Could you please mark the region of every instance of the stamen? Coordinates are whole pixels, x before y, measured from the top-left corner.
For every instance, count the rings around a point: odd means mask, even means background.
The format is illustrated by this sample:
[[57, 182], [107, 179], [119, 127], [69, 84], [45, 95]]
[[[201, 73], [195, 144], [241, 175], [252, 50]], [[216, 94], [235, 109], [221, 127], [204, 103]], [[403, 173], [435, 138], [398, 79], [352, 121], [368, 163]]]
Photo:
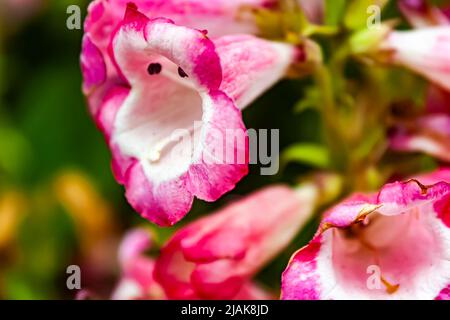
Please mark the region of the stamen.
[[396, 284], [394, 285], [390, 283], [382, 276], [381, 277], [381, 281], [386, 288], [386, 292], [389, 294], [392, 294], [396, 292], [399, 288], [400, 284]]
[[192, 135], [194, 131], [194, 128], [190, 128], [185, 132], [180, 132], [180, 133], [176, 135], [172, 135], [164, 139], [158, 143], [152, 148], [151, 149], [148, 154], [148, 159], [150, 163], [154, 163], [158, 162], [161, 158], [162, 152], [166, 149], [168, 148], [175, 143], [175, 144], [180, 142], [186, 135]]

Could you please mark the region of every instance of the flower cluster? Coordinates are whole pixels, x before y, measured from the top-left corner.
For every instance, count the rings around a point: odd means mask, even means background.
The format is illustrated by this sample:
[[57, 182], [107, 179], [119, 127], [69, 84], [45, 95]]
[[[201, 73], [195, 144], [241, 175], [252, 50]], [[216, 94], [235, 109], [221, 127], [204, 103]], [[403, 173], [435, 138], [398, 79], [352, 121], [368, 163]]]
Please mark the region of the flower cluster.
[[[118, 299], [271, 299], [279, 295], [254, 281], [257, 272], [286, 248], [315, 212], [340, 198], [345, 200], [331, 206], [321, 217], [317, 232], [309, 243], [294, 254], [281, 277], [281, 299], [447, 299], [450, 288], [450, 170], [444, 167], [450, 160], [450, 17], [447, 9], [431, 6], [425, 1], [398, 1], [398, 7], [411, 28], [400, 31], [394, 21], [385, 21], [369, 29], [359, 6], [353, 2], [344, 8], [343, 28], [326, 21], [327, 4], [320, 0], [298, 1], [278, 0], [134, 0], [96, 0], [91, 3], [85, 25], [81, 56], [83, 87], [91, 115], [104, 136], [112, 154], [112, 168], [116, 181], [124, 186], [128, 203], [143, 217], [160, 226], [173, 226], [191, 210], [195, 198], [210, 202], [218, 200], [248, 174], [250, 147], [241, 111], [287, 75], [298, 78], [308, 76], [316, 83], [312, 87], [305, 84], [306, 98], [297, 109], [318, 108], [324, 123], [324, 140], [328, 147], [296, 145], [280, 157], [287, 162], [294, 160], [318, 167], [324, 172], [293, 187], [278, 185], [265, 188], [180, 228], [165, 244], [156, 258], [145, 254], [153, 241], [146, 229], [138, 229], [127, 235], [120, 248], [119, 255], [123, 276], [112, 297]], [[405, 74], [409, 82], [396, 85], [423, 89], [425, 98], [403, 101], [414, 93], [385, 87], [382, 83], [395, 76], [402, 80]], [[334, 37], [345, 43], [326, 56], [315, 37]], [[427, 153], [435, 171], [421, 175], [414, 158]], [[220, 139], [230, 130], [241, 132], [242, 140]], [[394, 156], [407, 159], [402, 167]], [[358, 64], [358, 72], [352, 72], [352, 64]], [[186, 134], [196, 142], [187, 143]]]

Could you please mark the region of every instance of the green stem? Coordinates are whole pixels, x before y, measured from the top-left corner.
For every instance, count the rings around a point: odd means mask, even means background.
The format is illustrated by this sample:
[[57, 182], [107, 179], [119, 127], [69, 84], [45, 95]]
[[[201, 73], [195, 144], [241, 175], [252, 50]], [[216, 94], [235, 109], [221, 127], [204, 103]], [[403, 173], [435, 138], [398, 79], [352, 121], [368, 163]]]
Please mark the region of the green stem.
[[335, 165], [336, 169], [341, 170], [345, 168], [346, 149], [342, 139], [342, 135], [339, 126], [339, 113], [336, 104], [333, 83], [330, 72], [327, 66], [321, 64], [317, 66], [315, 73], [315, 79], [322, 96], [322, 104], [320, 110], [324, 125], [325, 134], [325, 138], [329, 148], [331, 156]]

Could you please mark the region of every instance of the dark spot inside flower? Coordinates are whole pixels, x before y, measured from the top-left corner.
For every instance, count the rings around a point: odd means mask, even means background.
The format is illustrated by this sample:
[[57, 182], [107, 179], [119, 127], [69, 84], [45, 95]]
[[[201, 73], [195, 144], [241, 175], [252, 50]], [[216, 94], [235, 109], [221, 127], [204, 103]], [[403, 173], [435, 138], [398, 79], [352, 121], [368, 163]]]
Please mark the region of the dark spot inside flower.
[[178, 73], [180, 77], [184, 78], [188, 77], [188, 76], [183, 69], [179, 67], [178, 69]]
[[162, 68], [161, 64], [157, 63], [152, 63], [148, 66], [147, 70], [150, 75], [160, 74], [159, 73], [161, 72]]

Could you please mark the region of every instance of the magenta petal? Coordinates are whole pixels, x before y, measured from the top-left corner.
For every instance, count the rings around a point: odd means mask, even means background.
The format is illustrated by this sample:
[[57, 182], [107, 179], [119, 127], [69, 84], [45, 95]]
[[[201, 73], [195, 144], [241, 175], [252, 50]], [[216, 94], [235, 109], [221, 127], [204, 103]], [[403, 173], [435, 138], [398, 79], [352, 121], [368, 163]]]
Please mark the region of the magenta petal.
[[447, 91], [435, 85], [431, 85], [428, 90], [427, 94], [426, 107], [426, 112], [433, 114], [446, 114], [450, 115], [450, 92]]
[[436, 300], [450, 300], [450, 283], [447, 287], [442, 290], [436, 298]]
[[282, 276], [282, 294], [281, 299], [286, 300], [316, 300], [320, 299], [319, 289], [320, 290], [319, 280], [320, 276], [319, 271], [317, 268], [317, 259], [320, 248], [320, 238], [317, 238], [306, 247], [294, 254]]
[[[275, 0], [210, 0], [208, 1], [196, 0], [96, 0], [91, 3], [89, 10], [89, 14], [85, 24], [85, 28], [91, 31], [94, 25], [103, 20], [103, 25], [109, 25], [113, 21], [118, 21], [122, 18], [128, 3], [132, 2], [138, 7], [140, 11], [150, 17], [166, 17], [175, 21], [176, 23], [203, 30], [208, 30], [210, 36], [217, 37], [225, 34], [248, 33], [255, 34], [258, 30], [250, 14], [246, 14], [245, 7], [250, 8], [266, 7], [270, 4], [275, 2]], [[105, 30], [96, 30], [100, 32]]]
[[193, 200], [192, 194], [187, 191], [185, 187], [185, 178], [183, 177], [162, 183], [156, 186], [151, 184], [144, 172], [141, 165], [136, 161], [128, 170], [125, 184], [126, 190], [126, 197], [135, 210], [140, 213], [143, 217], [161, 226], [171, 226], [180, 220], [191, 208]]
[[244, 298], [244, 288], [255, 274], [271, 259], [286, 246], [295, 234], [300, 226], [304, 224], [311, 214], [317, 194], [315, 189], [301, 188], [296, 192], [284, 186], [273, 186], [262, 190], [232, 204], [216, 213], [196, 221], [178, 231], [163, 249], [156, 264], [155, 275], [159, 282], [163, 287], [169, 298], [178, 299], [206, 298], [211, 299], [227, 299]]
[[447, 227], [450, 228], [450, 195], [447, 195], [441, 199], [434, 204], [434, 208], [437, 212], [438, 216]]
[[232, 190], [237, 182], [248, 173], [248, 163], [249, 159], [248, 152], [249, 148], [247, 135], [240, 111], [235, 108], [232, 101], [224, 94], [219, 91], [210, 93], [213, 108], [207, 116], [202, 120], [205, 122], [204, 129], [204, 137], [202, 143], [202, 155], [201, 159], [190, 167], [189, 172], [189, 190], [199, 198], [208, 201], [215, 201], [226, 192]]
[[106, 66], [102, 54], [98, 48], [94, 45], [89, 36], [85, 35], [83, 38], [81, 56], [81, 68], [84, 80], [83, 86], [83, 90], [87, 95], [93, 88], [93, 87], [101, 85], [106, 79]]
[[289, 67], [295, 60], [297, 51], [294, 47], [284, 44], [260, 39], [250, 35], [230, 35], [215, 40], [216, 49], [220, 57], [223, 71], [223, 79], [220, 89], [233, 98], [240, 109], [244, 108], [255, 99], [285, 76]]

